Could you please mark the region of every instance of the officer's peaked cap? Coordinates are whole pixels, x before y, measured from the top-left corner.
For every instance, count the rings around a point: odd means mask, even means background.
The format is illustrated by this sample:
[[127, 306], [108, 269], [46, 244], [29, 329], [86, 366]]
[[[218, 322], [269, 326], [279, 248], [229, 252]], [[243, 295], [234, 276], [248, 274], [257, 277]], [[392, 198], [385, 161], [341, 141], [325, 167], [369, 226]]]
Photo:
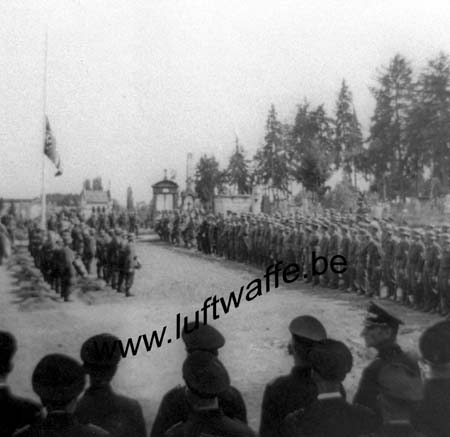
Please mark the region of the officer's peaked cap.
[[365, 326], [373, 326], [377, 325], [382, 326], [398, 327], [400, 325], [405, 323], [389, 311], [380, 305], [370, 301], [367, 311], [365, 322]]
[[291, 322], [289, 326], [289, 330], [292, 335], [301, 339], [306, 339], [310, 340], [317, 341], [323, 340], [327, 338], [326, 330], [320, 321], [314, 317], [309, 315], [304, 315], [295, 318]]

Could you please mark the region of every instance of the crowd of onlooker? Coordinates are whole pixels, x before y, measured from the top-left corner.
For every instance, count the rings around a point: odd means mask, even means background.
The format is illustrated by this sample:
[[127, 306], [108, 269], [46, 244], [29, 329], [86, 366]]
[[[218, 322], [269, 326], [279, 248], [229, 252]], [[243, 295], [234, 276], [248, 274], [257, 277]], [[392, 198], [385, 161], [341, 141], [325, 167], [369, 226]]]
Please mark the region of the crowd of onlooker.
[[[398, 328], [403, 322], [385, 308], [372, 302], [368, 309], [362, 333], [367, 347], [374, 347], [379, 354], [364, 370], [353, 400], [348, 399], [343, 383], [353, 365], [352, 352], [343, 342], [330, 338], [321, 322], [311, 315], [298, 316], [289, 324], [290, 338], [288, 350], [294, 362], [291, 373], [276, 378], [266, 385], [263, 396], [259, 432], [260, 437], [290, 437], [310, 436], [333, 437], [373, 436], [394, 437], [405, 436], [448, 437], [450, 429], [450, 321], [439, 322], [424, 331], [419, 342], [421, 356], [419, 362], [397, 345]], [[8, 388], [7, 379], [13, 368], [13, 359], [17, 346], [14, 336], [7, 331], [0, 331], [0, 436], [67, 437], [90, 436], [147, 437], [145, 414], [137, 400], [116, 393], [111, 384], [121, 359], [118, 338], [110, 334], [94, 335], [82, 344], [77, 358], [57, 353], [46, 355], [37, 363], [32, 373], [32, 387], [41, 403], [17, 397]], [[149, 431], [151, 437], [194, 436], [254, 436], [255, 432], [247, 425], [247, 411], [244, 397], [231, 383], [229, 373], [219, 359], [219, 351], [225, 343], [223, 335], [211, 325], [185, 322], [182, 337], [188, 354], [181, 368], [185, 386], [175, 386], [164, 395]], [[90, 383], [86, 389], [86, 375]]]

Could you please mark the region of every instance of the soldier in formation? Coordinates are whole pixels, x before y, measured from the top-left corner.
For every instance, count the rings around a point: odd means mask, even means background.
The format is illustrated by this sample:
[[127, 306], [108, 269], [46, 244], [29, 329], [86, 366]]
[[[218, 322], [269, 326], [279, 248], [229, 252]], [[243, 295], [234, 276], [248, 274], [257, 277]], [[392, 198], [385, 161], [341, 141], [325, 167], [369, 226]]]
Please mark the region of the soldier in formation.
[[[195, 247], [204, 254], [253, 265], [264, 269], [274, 262], [296, 263], [302, 273], [299, 280], [314, 285], [364, 296], [390, 299], [419, 311], [435, 313], [445, 316], [450, 313], [450, 236], [447, 226], [428, 226], [413, 228], [396, 225], [392, 219], [370, 219], [368, 215], [342, 214], [328, 209], [322, 216], [307, 216], [296, 213], [288, 216], [244, 213], [206, 214], [195, 210], [188, 212], [164, 211], [157, 222], [156, 229], [163, 240], [177, 244], [183, 241], [186, 248]], [[345, 268], [340, 274], [325, 268], [336, 255], [345, 259]], [[179, 237], [173, 237], [176, 232], [180, 233]], [[173, 225], [179, 221], [181, 226]]]
[[43, 278], [51, 287], [66, 302], [70, 302], [73, 289], [79, 279], [94, 276], [105, 281], [111, 288], [129, 297], [133, 296], [131, 290], [134, 280], [135, 270], [141, 266], [137, 256], [134, 240], [135, 234], [118, 227], [114, 228], [109, 227], [110, 223], [121, 223], [128, 227], [130, 218], [135, 230], [137, 220], [134, 215], [126, 216], [122, 214], [117, 217], [114, 213], [107, 217], [102, 215], [98, 217], [94, 215], [86, 221], [82, 216], [63, 212], [58, 215], [52, 215], [48, 222], [48, 230], [42, 230], [36, 222], [32, 223], [29, 228], [29, 251], [34, 261], [34, 265], [42, 272]]

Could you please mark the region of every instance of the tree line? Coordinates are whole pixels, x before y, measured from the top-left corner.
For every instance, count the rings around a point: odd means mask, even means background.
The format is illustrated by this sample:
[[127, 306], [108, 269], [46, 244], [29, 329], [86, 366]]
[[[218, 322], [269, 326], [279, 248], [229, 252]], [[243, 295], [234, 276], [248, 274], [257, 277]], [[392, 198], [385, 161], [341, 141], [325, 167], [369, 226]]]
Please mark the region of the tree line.
[[370, 120], [368, 135], [364, 138], [354, 105], [352, 92], [344, 78], [336, 100], [333, 114], [327, 114], [323, 103], [315, 108], [306, 98], [297, 107], [296, 116], [292, 123], [284, 123], [279, 120], [275, 106], [271, 105], [266, 121], [264, 141], [251, 160], [247, 159], [245, 151], [236, 137], [235, 149], [226, 168], [221, 170], [215, 156], [202, 156], [197, 164], [195, 178], [197, 194], [202, 201], [211, 203], [215, 192], [221, 192], [225, 186], [232, 186], [238, 194], [250, 193], [253, 185], [260, 184], [271, 190], [275, 198], [287, 195], [291, 180], [300, 183], [318, 199], [324, 195], [328, 178], [336, 171], [341, 170], [346, 181], [356, 189], [358, 174], [364, 176], [370, 183], [370, 189], [386, 200], [411, 196], [431, 198], [450, 192], [450, 58], [446, 53], [441, 53], [436, 57], [427, 61], [420, 71], [415, 74], [410, 61], [400, 54], [395, 55], [386, 65], [377, 70], [375, 84], [369, 88], [375, 100], [375, 108]]

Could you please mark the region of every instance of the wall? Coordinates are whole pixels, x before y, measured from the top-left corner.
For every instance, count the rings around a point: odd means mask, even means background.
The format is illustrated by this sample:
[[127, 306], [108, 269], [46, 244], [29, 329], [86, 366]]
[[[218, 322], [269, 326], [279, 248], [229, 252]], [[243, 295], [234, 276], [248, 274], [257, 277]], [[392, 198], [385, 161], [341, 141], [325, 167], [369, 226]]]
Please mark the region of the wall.
[[215, 213], [220, 213], [225, 214], [229, 210], [233, 212], [239, 213], [244, 212], [250, 212], [252, 204], [252, 197], [249, 195], [231, 195], [227, 196], [219, 195], [214, 197], [214, 209]]

